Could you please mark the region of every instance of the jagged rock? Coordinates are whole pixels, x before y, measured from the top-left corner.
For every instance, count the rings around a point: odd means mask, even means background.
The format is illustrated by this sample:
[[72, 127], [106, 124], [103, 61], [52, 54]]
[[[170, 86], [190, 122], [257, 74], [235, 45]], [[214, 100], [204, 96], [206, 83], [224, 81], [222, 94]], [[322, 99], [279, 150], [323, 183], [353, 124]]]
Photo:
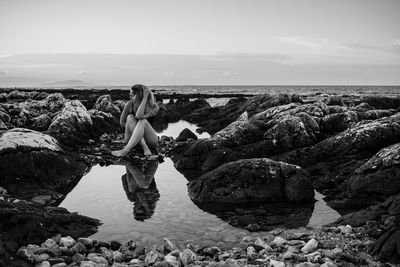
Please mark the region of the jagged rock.
[[179, 256], [184, 266], [186, 266], [190, 264], [195, 262], [196, 260], [196, 254], [194, 253], [189, 249], [184, 249], [184, 250], [180, 252]]
[[304, 112], [297, 111], [297, 115], [285, 115], [278, 113], [271, 121], [264, 117], [253, 117], [248, 121], [235, 121], [209, 138], [190, 143], [186, 146], [181, 146], [171, 151], [172, 158], [177, 169], [181, 172], [190, 180], [219, 166], [224, 163], [246, 158], [266, 157], [297, 148], [315, 144], [319, 131], [318, 123], [311, 116]]
[[374, 108], [367, 103], [363, 102], [361, 103], [354, 108], [355, 111], [359, 111], [364, 112], [369, 110], [373, 110]]
[[22, 100], [30, 98], [30, 96], [27, 92], [13, 91], [11, 92], [7, 95], [8, 100], [9, 99], [15, 99]]
[[260, 95], [249, 98], [250, 99], [241, 98], [229, 101], [225, 106], [219, 107], [207, 107], [199, 108], [190, 114], [189, 114], [183, 118], [189, 121], [197, 124], [210, 134], [214, 134], [233, 122], [236, 121], [239, 116], [245, 112], [247, 112], [249, 118], [258, 113], [272, 107], [288, 104], [293, 102], [302, 103], [302, 101], [298, 95], [278, 94], [280, 95]]
[[[314, 186], [323, 193], [337, 196], [339, 192], [344, 193], [347, 189], [347, 182], [357, 169], [368, 160], [371, 156], [382, 148], [400, 141], [400, 112], [392, 116], [371, 121], [362, 121], [340, 133], [324, 140], [311, 147], [296, 150], [280, 155], [273, 157], [273, 159], [283, 161], [300, 166], [309, 171], [314, 180]], [[348, 207], [362, 204], [365, 207], [368, 203], [364, 201], [360, 203], [352, 201], [344, 205]], [[340, 208], [336, 204], [335, 208]]]
[[106, 113], [102, 111], [94, 110], [96, 109], [92, 109], [88, 111], [90, 115], [93, 125], [91, 130], [92, 134], [96, 136], [100, 136], [105, 133], [111, 133], [116, 131], [120, 126], [118, 121], [110, 113]]
[[198, 139], [196, 135], [191, 131], [187, 128], [185, 128], [185, 129], [181, 131], [181, 132], [175, 140], [179, 142], [188, 140], [189, 138], [195, 140], [197, 140]]
[[346, 111], [348, 112], [338, 113], [334, 113], [323, 117], [321, 121], [321, 131], [328, 134], [337, 133], [343, 131], [348, 128], [352, 125], [359, 121], [359, 119], [357, 113], [353, 111]]
[[121, 111], [119, 107], [114, 104], [113, 103], [111, 98], [110, 95], [101, 95], [97, 100], [93, 108], [94, 109], [108, 113], [112, 114], [116, 120], [119, 120], [121, 113]]
[[41, 246], [54, 254], [61, 253], [57, 244], [54, 240], [48, 238], [55, 235], [57, 233], [61, 233], [65, 236], [69, 235], [75, 238], [80, 236], [89, 235], [95, 233], [100, 223], [98, 220], [73, 213], [69, 213], [66, 209], [57, 207], [43, 206], [21, 202], [17, 203], [12, 203], [0, 201], [0, 224], [1, 234], [4, 241], [13, 241], [21, 245], [28, 243], [35, 244], [39, 244], [43, 242], [48, 239], [46, 244]]
[[32, 119], [32, 124], [31, 128], [38, 131], [43, 131], [47, 130], [51, 123], [51, 119], [48, 114], [43, 114], [37, 117]]
[[8, 122], [12, 119], [11, 118], [6, 112], [0, 110], [0, 120], [2, 120], [4, 122]]
[[318, 242], [313, 238], [314, 239], [310, 239], [301, 249], [302, 252], [307, 254], [316, 250], [318, 246]]
[[345, 106], [345, 105], [341, 96], [333, 95], [331, 95], [326, 99], [325, 103], [329, 106], [337, 105], [338, 106]]
[[60, 141], [65, 144], [73, 146], [84, 144], [86, 144], [90, 138], [91, 129], [93, 124], [90, 115], [82, 104], [82, 103], [77, 100], [73, 100], [65, 103], [64, 107], [59, 115], [57, 115], [51, 124], [48, 130], [49, 133], [54, 136]]
[[297, 166], [275, 161], [268, 159], [244, 159], [222, 165], [216, 169], [205, 174], [193, 181], [189, 183], [188, 188], [190, 197], [193, 201], [202, 203], [206, 202], [229, 203], [238, 203], [261, 202], [294, 201], [298, 202], [305, 201], [313, 201], [314, 193], [311, 181], [308, 177], [307, 173]]
[[400, 143], [398, 143], [382, 149], [369, 160], [359, 168], [355, 172], [354, 176], [350, 179], [349, 184], [350, 197], [356, 198], [363, 194], [367, 199], [374, 195], [389, 196], [400, 192], [400, 180], [398, 179], [400, 176]]
[[8, 128], [1, 118], [0, 119], [0, 134], [1, 132], [1, 131], [5, 131], [9, 129]]

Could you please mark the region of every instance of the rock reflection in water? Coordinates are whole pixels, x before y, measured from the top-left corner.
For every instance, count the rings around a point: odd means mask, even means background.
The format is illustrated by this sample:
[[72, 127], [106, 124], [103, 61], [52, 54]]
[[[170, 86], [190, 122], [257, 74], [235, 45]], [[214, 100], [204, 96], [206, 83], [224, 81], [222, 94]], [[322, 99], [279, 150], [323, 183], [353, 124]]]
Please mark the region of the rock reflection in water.
[[143, 221], [150, 218], [154, 213], [156, 206], [156, 202], [160, 199], [160, 194], [157, 188], [154, 176], [158, 167], [158, 161], [145, 161], [142, 163], [137, 165], [127, 162], [123, 163], [126, 167], [126, 174], [122, 175], [122, 181], [123, 187], [128, 199], [133, 203], [133, 215], [135, 220], [139, 221]]
[[285, 203], [258, 204], [246, 205], [218, 205], [215, 203], [205, 203], [201, 204], [195, 204], [201, 209], [217, 216], [231, 225], [235, 227], [242, 228], [249, 231], [268, 231], [278, 227], [291, 228], [297, 228], [307, 226], [312, 214], [314, 206], [314, 203], [298, 205]]

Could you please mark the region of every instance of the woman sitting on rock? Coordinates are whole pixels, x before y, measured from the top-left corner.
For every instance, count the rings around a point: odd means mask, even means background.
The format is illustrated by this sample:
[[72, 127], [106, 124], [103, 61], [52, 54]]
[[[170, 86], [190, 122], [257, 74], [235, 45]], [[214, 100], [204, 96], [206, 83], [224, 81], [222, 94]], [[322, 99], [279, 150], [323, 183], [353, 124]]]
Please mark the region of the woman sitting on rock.
[[130, 95], [132, 96], [132, 99], [126, 103], [120, 118], [120, 125], [125, 128], [125, 133], [124, 138], [126, 145], [122, 150], [112, 151], [111, 154], [117, 157], [122, 157], [127, 155], [131, 149], [139, 143], [143, 150], [146, 157], [152, 154], [148, 146], [155, 147], [159, 141], [159, 137], [153, 128], [151, 123], [158, 111], [159, 107], [155, 100], [154, 95], [148, 87], [139, 84], [131, 87]]

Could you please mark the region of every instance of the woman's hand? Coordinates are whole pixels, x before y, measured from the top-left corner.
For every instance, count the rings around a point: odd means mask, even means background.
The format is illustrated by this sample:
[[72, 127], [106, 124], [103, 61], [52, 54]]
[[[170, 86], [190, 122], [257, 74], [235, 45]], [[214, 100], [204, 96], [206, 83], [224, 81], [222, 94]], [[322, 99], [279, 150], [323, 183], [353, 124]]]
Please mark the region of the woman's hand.
[[143, 98], [148, 97], [150, 93], [150, 89], [146, 86], [143, 86]]

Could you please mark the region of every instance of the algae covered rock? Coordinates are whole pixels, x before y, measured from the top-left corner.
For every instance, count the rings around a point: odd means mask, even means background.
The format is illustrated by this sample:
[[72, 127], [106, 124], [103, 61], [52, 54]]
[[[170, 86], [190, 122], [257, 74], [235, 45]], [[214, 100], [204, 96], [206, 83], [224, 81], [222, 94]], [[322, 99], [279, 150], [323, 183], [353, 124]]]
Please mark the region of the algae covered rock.
[[314, 197], [314, 193], [312, 183], [306, 172], [297, 166], [264, 158], [258, 158], [254, 159], [244, 159], [222, 165], [216, 169], [205, 174], [197, 179], [190, 182], [188, 186], [190, 198], [195, 202], [241, 203], [260, 202], [276, 202], [285, 201], [292, 202], [312, 201]]
[[58, 140], [65, 144], [69, 145], [76, 146], [76, 144], [85, 144], [90, 139], [91, 133], [91, 129], [93, 124], [90, 115], [86, 109], [80, 101], [76, 100], [72, 100], [65, 103], [64, 107], [61, 112], [61, 113], [56, 116], [53, 121], [49, 127], [48, 131], [51, 135], [55, 136]]

